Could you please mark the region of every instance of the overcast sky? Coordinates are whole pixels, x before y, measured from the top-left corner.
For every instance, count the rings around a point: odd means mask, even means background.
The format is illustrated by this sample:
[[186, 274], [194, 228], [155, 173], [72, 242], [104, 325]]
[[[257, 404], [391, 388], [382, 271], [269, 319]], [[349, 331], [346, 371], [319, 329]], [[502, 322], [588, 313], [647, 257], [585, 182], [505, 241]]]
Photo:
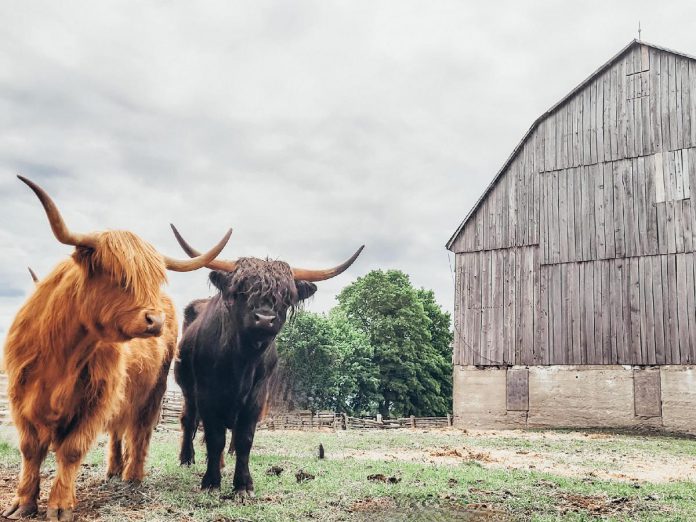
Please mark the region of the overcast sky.
[[[533, 121], [633, 38], [641, 20], [644, 40], [696, 55], [693, 25], [695, 2], [585, 2], [344, 1], [271, 2], [59, 2], [7, 1], [0, 6], [0, 340], [31, 287], [27, 264], [43, 276], [72, 250], [55, 242], [37, 198], [14, 177], [18, 172], [40, 183], [54, 197], [70, 227], [81, 232], [108, 228], [133, 230], [168, 255], [182, 255], [167, 225], [173, 221], [193, 245], [201, 249], [212, 246], [231, 225], [235, 230], [223, 256], [268, 256], [311, 269], [338, 264], [364, 242], [366, 249], [349, 272], [320, 286], [308, 310], [327, 311], [339, 289], [372, 269], [402, 269], [416, 285], [434, 289], [441, 305], [452, 310], [453, 284], [445, 243]], [[192, 274], [171, 274], [169, 289], [180, 309], [192, 298], [209, 295], [206, 269]]]

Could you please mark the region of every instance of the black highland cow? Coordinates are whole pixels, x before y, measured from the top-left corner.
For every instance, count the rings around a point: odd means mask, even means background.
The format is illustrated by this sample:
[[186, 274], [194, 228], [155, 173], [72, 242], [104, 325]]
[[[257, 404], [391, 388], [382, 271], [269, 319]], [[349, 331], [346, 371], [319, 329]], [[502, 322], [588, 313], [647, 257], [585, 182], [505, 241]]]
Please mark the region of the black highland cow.
[[[313, 282], [331, 278], [346, 270], [362, 252], [362, 246], [349, 260], [333, 269], [325, 270], [292, 269], [287, 263], [253, 258], [241, 258], [236, 261], [215, 261], [207, 266], [212, 269], [209, 280], [218, 290], [218, 294], [208, 300], [195, 300], [186, 308], [184, 329], [175, 366], [175, 377], [183, 392], [184, 406], [181, 417], [182, 433], [180, 463], [185, 466], [194, 462], [193, 440], [200, 420], [203, 424], [207, 454], [207, 469], [201, 484], [202, 489], [220, 488], [221, 482], [221, 466], [227, 428], [232, 430], [236, 461], [233, 483], [236, 496], [253, 496], [253, 481], [249, 471], [249, 458], [257, 423], [262, 417], [267, 404], [270, 382], [277, 365], [276, 337], [286, 320], [288, 312], [301, 301], [313, 295], [317, 289]], [[171, 226], [183, 249], [192, 257], [197, 254]]]

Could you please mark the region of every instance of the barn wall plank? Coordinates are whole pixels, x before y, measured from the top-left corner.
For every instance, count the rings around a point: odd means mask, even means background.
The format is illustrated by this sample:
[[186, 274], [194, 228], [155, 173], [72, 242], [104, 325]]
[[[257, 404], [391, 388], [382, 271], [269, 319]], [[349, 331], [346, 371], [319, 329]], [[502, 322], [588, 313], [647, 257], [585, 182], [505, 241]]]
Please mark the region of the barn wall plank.
[[689, 324], [689, 351], [687, 361], [688, 365], [696, 363], [696, 273], [696, 254], [690, 253], [686, 255], [686, 272], [687, 308]]
[[593, 286], [593, 305], [592, 307], [594, 316], [592, 322], [593, 326], [592, 331], [594, 334], [594, 348], [592, 360], [588, 360], [588, 364], [604, 364], [602, 351], [604, 346], [603, 327], [605, 302], [602, 296], [602, 261], [598, 261], [593, 263], [588, 263], [587, 267], [592, 270]]
[[472, 356], [473, 360], [473, 364], [481, 364], [482, 362], [480, 355], [484, 349], [483, 344], [485, 340], [482, 335], [483, 321], [483, 285], [481, 281], [482, 273], [481, 261], [483, 257], [481, 253], [477, 253], [472, 256], [473, 272], [473, 280], [471, 302], [476, 306], [472, 308], [472, 327], [473, 339], [472, 348], [473, 352]]
[[653, 311], [653, 297], [652, 264], [649, 257], [641, 257], [639, 260], [639, 267], [640, 289], [641, 295], [640, 299], [641, 321], [641, 341], [642, 359], [647, 364], [655, 364], [655, 333]]
[[681, 253], [675, 256], [676, 278], [675, 284], [676, 290], [677, 312], [677, 322], [678, 336], [679, 354], [678, 358], [679, 364], [687, 364], [690, 357], [690, 344], [689, 321], [690, 311], [687, 296], [687, 288], [686, 284], [687, 280], [687, 267], [686, 254]]
[[594, 288], [595, 284], [594, 277], [594, 268], [592, 263], [584, 263], [580, 266], [584, 271], [584, 277], [581, 281], [580, 289], [584, 294], [581, 304], [582, 315], [584, 331], [584, 349], [585, 357], [583, 361], [584, 364], [600, 364], [596, 362], [599, 358], [597, 355], [597, 346], [595, 342], [595, 295]]
[[524, 274], [522, 281], [524, 285], [522, 289], [523, 297], [523, 311], [522, 322], [523, 328], [520, 364], [526, 365], [533, 364], [534, 332], [535, 319], [534, 315], [535, 308], [534, 297], [535, 293], [534, 284], [534, 273], [535, 269], [534, 258], [534, 248], [527, 248], [523, 250], [523, 262], [522, 262]]
[[665, 321], [666, 313], [664, 297], [665, 291], [662, 278], [663, 260], [666, 256], [659, 255], [651, 257], [653, 281], [653, 297], [654, 309], [655, 331], [656, 359], [656, 365], [667, 364], [667, 353]]
[[550, 334], [549, 315], [548, 270], [548, 266], [540, 264], [538, 268], [539, 272], [539, 303], [538, 307], [539, 311], [539, 340], [534, 344], [539, 346], [540, 354], [540, 359], [535, 363], [545, 365], [551, 364], [550, 349], [551, 343], [549, 339]]
[[640, 285], [639, 258], [635, 257], [629, 260], [628, 280], [629, 288], [629, 299], [628, 303], [630, 320], [630, 327], [628, 330], [628, 339], [630, 344], [628, 348], [629, 356], [629, 362], [632, 364], [644, 364], [645, 358], [643, 351], [643, 338], [645, 334], [645, 328], [641, 320]]
[[677, 335], [676, 298], [676, 287], [671, 284], [670, 277], [676, 271], [672, 267], [671, 256], [661, 256], [662, 270], [662, 281], [663, 303], [666, 307], [665, 314], [665, 354], [666, 364], [676, 364], [679, 358], [674, 356], [678, 353], [678, 344], [675, 346], [678, 341]]
[[[565, 213], [567, 216], [567, 251], [564, 261], [570, 261], [578, 259], [576, 252], [577, 244], [577, 239], [580, 235], [579, 230], [581, 227], [582, 214], [577, 211], [576, 205], [577, 193], [581, 190], [580, 186], [576, 186], [576, 178], [575, 173], [576, 169], [566, 169], [563, 176], [567, 181], [567, 197], [565, 209]], [[578, 222], [576, 224], [576, 215]]]
[[533, 273], [532, 286], [533, 300], [531, 314], [534, 322], [532, 339], [530, 348], [531, 356], [530, 364], [544, 364], [544, 357], [543, 320], [540, 313], [541, 307], [541, 280], [540, 267], [541, 257], [540, 248], [534, 247], [532, 253], [532, 269]]

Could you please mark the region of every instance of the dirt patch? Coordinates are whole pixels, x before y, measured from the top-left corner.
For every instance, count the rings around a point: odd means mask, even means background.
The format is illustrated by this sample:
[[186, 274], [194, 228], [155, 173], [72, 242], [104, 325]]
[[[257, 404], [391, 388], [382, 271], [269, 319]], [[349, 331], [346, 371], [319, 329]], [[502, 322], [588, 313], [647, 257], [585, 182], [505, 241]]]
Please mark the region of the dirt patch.
[[447, 449], [443, 450], [437, 450], [430, 453], [430, 456], [439, 457], [456, 457], [463, 458], [464, 456], [459, 450], [455, 449]]
[[505, 521], [512, 519], [505, 511], [487, 503], [478, 503], [464, 504], [452, 502], [444, 502], [436, 504], [417, 504], [405, 506], [397, 504], [393, 499], [386, 497], [359, 499], [346, 510], [351, 514], [351, 520], [391, 521], [428, 522], [435, 520], [443, 522], [458, 521], [468, 521], [472, 522], [485, 521]]
[[363, 512], [382, 511], [388, 509], [392, 509], [396, 506], [396, 502], [391, 497], [379, 497], [375, 498], [368, 498], [355, 501], [348, 509], [349, 512], [356, 512], [358, 513]]
[[569, 493], [561, 493], [557, 496], [558, 502], [557, 509], [560, 515], [566, 515], [570, 513], [585, 512], [595, 516], [623, 516], [633, 514], [638, 511], [636, 500], [623, 497], [612, 498], [597, 495], [591, 496]]
[[[357, 450], [348, 450], [334, 458], [353, 458], [361, 460], [387, 461], [402, 461], [456, 466], [467, 461], [475, 461], [492, 468], [533, 470], [568, 477], [618, 481], [634, 483], [665, 483], [675, 481], [696, 481], [696, 455], [647, 454], [631, 448], [618, 449], [623, 443], [622, 435], [600, 432], [531, 432], [518, 430], [498, 431], [481, 431], [461, 432], [462, 446], [424, 447], [420, 449], [391, 447], [383, 449]], [[528, 441], [529, 448], [499, 448], [490, 446], [504, 446], [511, 438], [518, 443]], [[603, 446], [606, 441], [607, 447], [596, 448], [598, 443]]]
[[[99, 510], [107, 506], [111, 510], [116, 509], [127, 520], [148, 520], [150, 513], [154, 510], [171, 512], [173, 520], [191, 520], [178, 512], [174, 512], [170, 507], [161, 504], [155, 500], [156, 494], [144, 484], [136, 486], [116, 480], [107, 481], [103, 478], [102, 471], [99, 467], [84, 463], [76, 483], [78, 502], [75, 512], [77, 520], [84, 521], [94, 521], [102, 519]], [[5, 509], [13, 501], [18, 478], [19, 470], [0, 467], [0, 508]], [[53, 471], [41, 473], [41, 489], [38, 508], [38, 521], [46, 518], [46, 504], [54, 475]]]

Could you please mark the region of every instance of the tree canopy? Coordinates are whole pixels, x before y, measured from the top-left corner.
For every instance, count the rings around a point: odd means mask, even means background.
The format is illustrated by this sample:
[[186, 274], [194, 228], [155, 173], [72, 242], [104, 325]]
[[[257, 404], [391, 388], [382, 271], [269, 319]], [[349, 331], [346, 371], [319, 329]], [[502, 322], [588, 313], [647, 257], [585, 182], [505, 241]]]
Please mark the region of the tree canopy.
[[431, 290], [414, 288], [406, 274], [398, 270], [382, 271], [377, 270], [369, 273], [343, 289], [337, 298], [339, 304], [329, 314], [323, 315], [300, 311], [285, 327], [277, 339], [281, 363], [281, 373], [287, 382], [296, 406], [315, 410], [328, 409], [355, 414], [373, 414], [377, 411], [386, 417], [408, 415], [444, 415], [451, 410], [452, 378], [450, 316], [439, 307]]

